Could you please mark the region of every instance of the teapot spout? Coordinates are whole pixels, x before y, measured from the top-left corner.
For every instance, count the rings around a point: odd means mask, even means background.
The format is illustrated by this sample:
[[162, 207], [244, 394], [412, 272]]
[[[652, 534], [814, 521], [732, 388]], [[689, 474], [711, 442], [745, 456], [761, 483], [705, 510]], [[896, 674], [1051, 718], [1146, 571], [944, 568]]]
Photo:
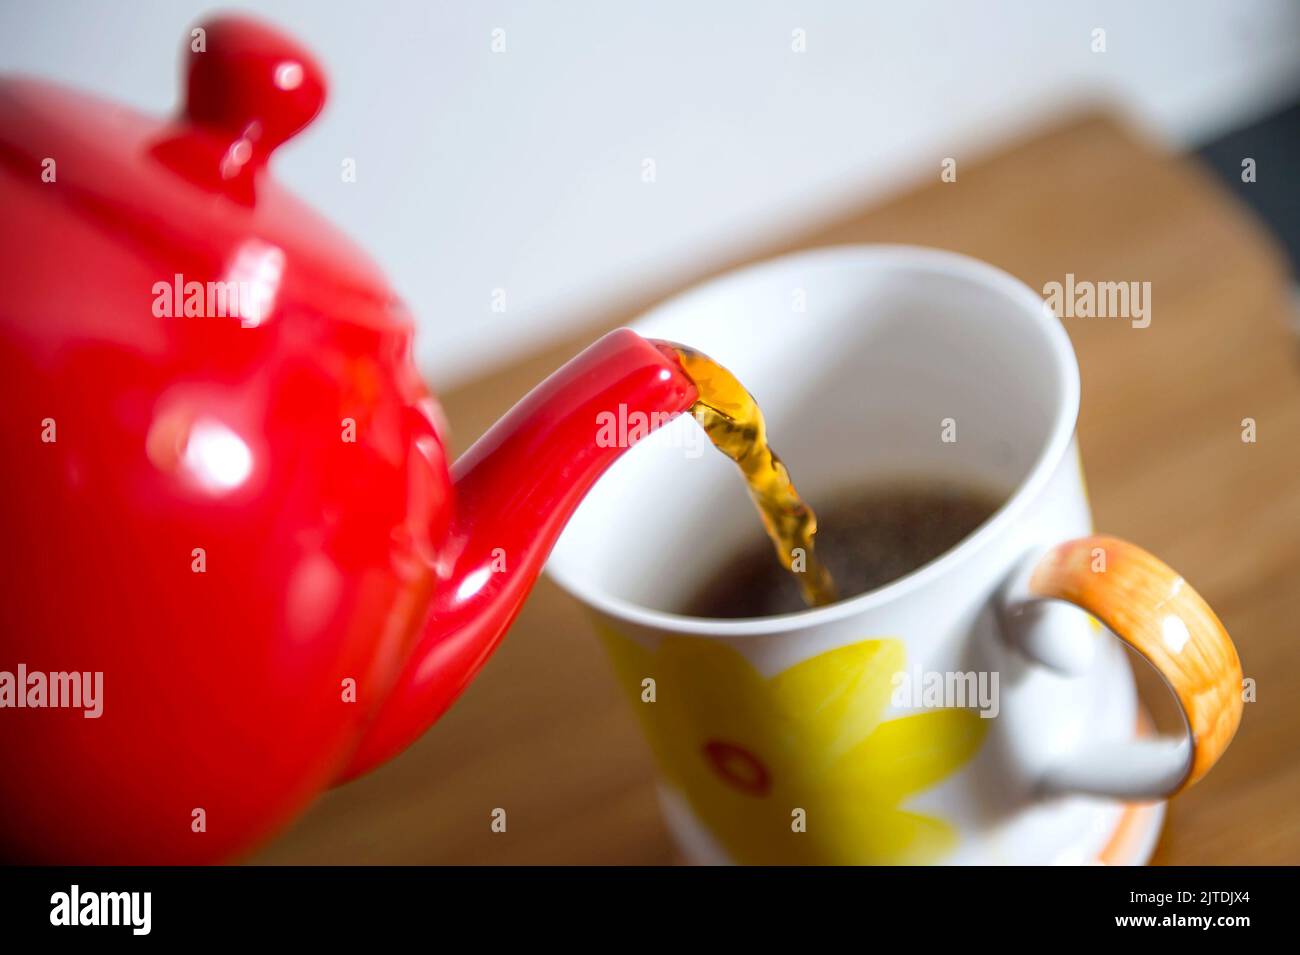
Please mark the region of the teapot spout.
[[[449, 707], [480, 669], [518, 613], [568, 519], [592, 485], [629, 446], [694, 403], [698, 392], [670, 348], [621, 328], [604, 336], [538, 385], [480, 438], [453, 466], [456, 506], [437, 567], [438, 582], [424, 631], [342, 775], [342, 780], [358, 776], [407, 748]], [[609, 428], [610, 419], [632, 426]]]

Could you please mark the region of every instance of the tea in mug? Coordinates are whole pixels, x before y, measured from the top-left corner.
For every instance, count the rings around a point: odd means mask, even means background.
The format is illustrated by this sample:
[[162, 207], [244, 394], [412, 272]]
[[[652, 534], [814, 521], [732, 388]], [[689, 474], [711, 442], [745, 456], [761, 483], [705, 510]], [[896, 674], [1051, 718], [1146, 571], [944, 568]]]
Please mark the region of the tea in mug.
[[758, 510], [771, 545], [758, 542], [727, 561], [680, 610], [698, 617], [743, 618], [795, 612], [874, 590], [930, 562], [968, 536], [997, 510], [1005, 496], [977, 486], [921, 479], [860, 489], [839, 495], [824, 511], [826, 529], [818, 536], [818, 517], [796, 491], [787, 469], [767, 441], [765, 420], [755, 400], [729, 371], [698, 351], [670, 342], [659, 343], [672, 350], [699, 393], [691, 411], [714, 445], [738, 465]]
[[[833, 578], [841, 598], [853, 597], [885, 585], [925, 565], [967, 538], [999, 508], [1004, 496], [979, 486], [922, 479], [867, 487], [835, 495], [822, 508], [822, 528], [817, 539], [819, 558], [825, 572]], [[768, 547], [757, 541], [724, 562], [680, 609], [682, 613], [698, 617], [743, 618], [792, 613], [806, 608], [799, 589], [789, 573], [773, 562]]]

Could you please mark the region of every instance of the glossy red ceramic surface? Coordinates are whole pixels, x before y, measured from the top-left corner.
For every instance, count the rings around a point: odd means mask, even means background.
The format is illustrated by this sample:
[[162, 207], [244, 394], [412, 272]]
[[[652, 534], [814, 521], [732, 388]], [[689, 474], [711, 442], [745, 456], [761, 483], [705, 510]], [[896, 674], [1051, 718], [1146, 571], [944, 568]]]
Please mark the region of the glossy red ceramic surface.
[[[599, 410], [680, 411], [695, 393], [673, 360], [628, 330], [611, 333], [545, 382], [468, 452], [449, 475], [438, 408], [411, 365], [411, 320], [367, 257], [269, 177], [270, 151], [312, 119], [325, 101], [323, 73], [304, 50], [254, 20], [224, 17], [185, 42], [188, 99], [179, 118], [162, 123], [98, 99], [30, 80], [0, 82], [0, 254], [6, 278], [0, 293], [0, 449], [5, 465], [0, 562], [0, 671], [102, 673], [102, 715], [92, 719], [80, 708], [0, 707], [0, 856], [9, 861], [176, 862], [229, 859], [272, 832], [322, 788], [400, 751], [451, 703], [500, 641], [573, 507], [623, 448], [597, 446]], [[206, 290], [210, 281], [240, 290], [238, 309]], [[190, 282], [202, 285], [202, 304], [190, 313]]]

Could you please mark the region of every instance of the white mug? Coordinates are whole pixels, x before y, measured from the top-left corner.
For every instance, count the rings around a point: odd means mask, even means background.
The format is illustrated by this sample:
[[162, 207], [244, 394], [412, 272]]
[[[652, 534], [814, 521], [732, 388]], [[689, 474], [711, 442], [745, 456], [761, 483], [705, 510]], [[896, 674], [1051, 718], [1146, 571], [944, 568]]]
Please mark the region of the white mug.
[[[762, 529], [733, 464], [694, 438], [695, 422], [685, 415], [621, 458], [583, 502], [550, 558], [548, 573], [592, 611], [657, 758], [665, 818], [686, 859], [703, 863], [1142, 863], [1153, 851], [1166, 799], [1202, 776], [1228, 744], [1241, 715], [1241, 667], [1231, 641], [1209, 607], [1182, 578], [1144, 550], [1094, 533], [1075, 438], [1080, 385], [1069, 337], [1039, 295], [1006, 273], [960, 255], [921, 248], [870, 246], [818, 250], [770, 261], [719, 278], [660, 305], [633, 326], [642, 335], [689, 344], [730, 369], [752, 392], [767, 416], [769, 437], [810, 505], [835, 491], [924, 477], [999, 489], [1002, 506], [971, 535], [933, 561], [872, 592], [804, 612], [736, 621], [681, 616], [682, 602]], [[1187, 730], [1180, 738], [1153, 737], [1143, 718], [1122, 639], [1160, 671], [1180, 704]]]

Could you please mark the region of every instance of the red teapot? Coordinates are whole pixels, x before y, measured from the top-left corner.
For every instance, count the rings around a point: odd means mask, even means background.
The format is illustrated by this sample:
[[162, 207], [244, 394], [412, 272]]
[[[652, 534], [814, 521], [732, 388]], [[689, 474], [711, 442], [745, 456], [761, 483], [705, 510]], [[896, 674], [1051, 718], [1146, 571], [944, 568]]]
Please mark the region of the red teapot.
[[585, 492], [624, 449], [598, 443], [598, 414], [622, 406], [656, 421], [691, 406], [696, 391], [669, 350], [621, 329], [596, 342], [527, 396], [449, 469], [438, 406], [413, 367], [411, 318], [368, 258], [268, 175], [270, 153], [315, 117], [326, 98], [323, 71], [305, 50], [257, 20], [223, 16], [193, 31], [184, 48], [189, 90], [180, 117], [161, 122], [85, 94], [21, 78], [0, 82], [0, 255], [6, 276], [0, 300], [1, 445], [5, 467], [0, 660], [0, 856], [10, 862], [187, 863], [229, 859], [271, 835], [324, 788], [362, 773], [406, 748], [450, 705], [486, 660], [517, 613], [559, 532]]

